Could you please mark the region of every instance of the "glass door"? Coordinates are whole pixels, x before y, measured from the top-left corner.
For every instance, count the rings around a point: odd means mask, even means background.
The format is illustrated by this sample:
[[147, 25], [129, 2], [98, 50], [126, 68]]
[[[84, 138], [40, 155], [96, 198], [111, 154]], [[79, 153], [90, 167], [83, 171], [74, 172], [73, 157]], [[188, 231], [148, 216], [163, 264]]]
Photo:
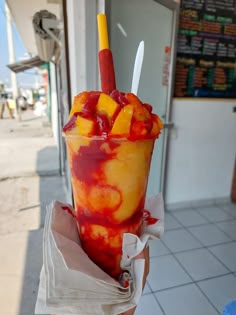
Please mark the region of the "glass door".
[[174, 66], [176, 36], [176, 32], [178, 25], [178, 12], [179, 4], [174, 1], [150, 0], [119, 0], [115, 1], [107, 1], [106, 12], [108, 19], [110, 34], [110, 44], [113, 54], [116, 77], [117, 89], [127, 92], [131, 90], [133, 70], [136, 53], [139, 44], [143, 39], [145, 46], [143, 63], [138, 93], [138, 97], [143, 101], [150, 103], [153, 107], [153, 111], [161, 117], [166, 127], [163, 131], [155, 146], [149, 179], [148, 194], [149, 196], [161, 191], [164, 193], [164, 185], [166, 154], [167, 146], [168, 129], [172, 124], [169, 123], [169, 117], [173, 86]]

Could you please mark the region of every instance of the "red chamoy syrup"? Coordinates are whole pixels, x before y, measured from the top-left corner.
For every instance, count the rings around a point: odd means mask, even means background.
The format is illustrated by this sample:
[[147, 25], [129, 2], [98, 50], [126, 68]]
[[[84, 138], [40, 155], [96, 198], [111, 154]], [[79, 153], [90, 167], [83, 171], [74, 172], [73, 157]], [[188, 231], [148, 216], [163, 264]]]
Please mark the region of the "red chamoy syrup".
[[116, 86], [113, 60], [109, 45], [106, 18], [104, 14], [99, 14], [98, 19], [99, 41], [100, 42], [99, 61], [102, 92], [81, 92], [74, 100], [70, 115], [70, 120], [63, 129], [65, 133], [69, 159], [76, 216], [82, 247], [91, 259], [102, 269], [117, 280], [122, 272], [120, 265], [122, 250], [122, 241], [124, 233], [130, 233], [140, 236], [143, 224], [153, 225], [159, 220], [150, 216], [150, 212], [146, 209], [143, 217], [144, 204], [154, 142], [159, 135], [163, 126], [157, 115], [153, 114], [151, 105], [142, 103], [140, 99], [134, 94], [117, 91]]
[[62, 209], [69, 213], [71, 215], [75, 218], [76, 218], [76, 217], [72, 210], [67, 206], [62, 206]]
[[145, 221], [147, 225], [152, 225], [159, 221], [159, 219], [152, 217], [151, 218], [151, 214], [149, 210], [144, 210], [144, 223]]

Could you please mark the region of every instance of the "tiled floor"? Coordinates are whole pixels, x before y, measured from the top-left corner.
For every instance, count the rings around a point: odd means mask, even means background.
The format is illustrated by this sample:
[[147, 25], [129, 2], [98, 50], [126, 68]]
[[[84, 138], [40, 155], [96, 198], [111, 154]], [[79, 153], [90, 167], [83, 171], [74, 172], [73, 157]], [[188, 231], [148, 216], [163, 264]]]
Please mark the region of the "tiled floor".
[[150, 271], [144, 292], [135, 314], [136, 315], [215, 315], [221, 314], [225, 305], [236, 298], [236, 205], [227, 203], [216, 203], [211, 205], [198, 207], [194, 204], [189, 209], [170, 210], [165, 212], [165, 232], [161, 241], [151, 241], [150, 246]]

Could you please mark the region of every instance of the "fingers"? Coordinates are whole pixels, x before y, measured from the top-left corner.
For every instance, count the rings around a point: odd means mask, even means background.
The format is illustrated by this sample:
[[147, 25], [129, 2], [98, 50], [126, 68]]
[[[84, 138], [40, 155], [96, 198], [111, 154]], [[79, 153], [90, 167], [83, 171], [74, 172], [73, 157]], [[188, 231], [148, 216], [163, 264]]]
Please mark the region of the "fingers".
[[119, 315], [133, 315], [135, 311], [136, 307], [132, 309], [122, 313]]
[[149, 266], [150, 262], [149, 261], [149, 245], [147, 248], [146, 246], [144, 250], [143, 250], [145, 262], [144, 274], [143, 277], [143, 284], [142, 286], [144, 290], [144, 288], [146, 283], [147, 275], [148, 277], [150, 267]]
[[143, 251], [136, 256], [135, 255], [135, 259], [143, 259], [145, 260], [145, 264], [144, 271], [142, 287], [144, 288], [146, 281], [146, 279], [149, 273], [149, 267], [150, 269], [149, 264], [150, 264], [149, 261], [149, 246], [148, 246], [144, 248]]
[[149, 246], [147, 247], [145, 247], [144, 251], [145, 267], [145, 277], [147, 277], [149, 273], [150, 267], [150, 259], [149, 250]]

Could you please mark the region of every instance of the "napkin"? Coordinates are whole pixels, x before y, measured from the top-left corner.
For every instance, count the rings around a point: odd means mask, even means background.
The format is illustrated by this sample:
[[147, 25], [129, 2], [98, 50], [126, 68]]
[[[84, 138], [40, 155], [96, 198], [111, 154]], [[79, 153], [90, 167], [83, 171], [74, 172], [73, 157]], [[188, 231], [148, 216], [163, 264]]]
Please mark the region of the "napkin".
[[121, 266], [125, 270], [119, 282], [112, 278], [91, 261], [81, 247], [76, 221], [73, 208], [68, 204], [64, 204], [58, 201], [53, 201], [47, 208], [47, 213], [45, 221], [43, 240], [43, 264], [40, 276], [40, 280], [38, 294], [35, 309], [35, 314], [80, 315], [116, 315], [126, 311], [137, 305], [140, 299], [142, 292], [142, 282], [145, 262], [144, 259], [134, 259], [148, 244], [149, 239], [159, 239], [164, 231], [164, 208], [162, 195], [159, 194], [146, 199], [143, 224], [141, 236], [139, 237], [130, 233], [124, 233], [123, 240]]

